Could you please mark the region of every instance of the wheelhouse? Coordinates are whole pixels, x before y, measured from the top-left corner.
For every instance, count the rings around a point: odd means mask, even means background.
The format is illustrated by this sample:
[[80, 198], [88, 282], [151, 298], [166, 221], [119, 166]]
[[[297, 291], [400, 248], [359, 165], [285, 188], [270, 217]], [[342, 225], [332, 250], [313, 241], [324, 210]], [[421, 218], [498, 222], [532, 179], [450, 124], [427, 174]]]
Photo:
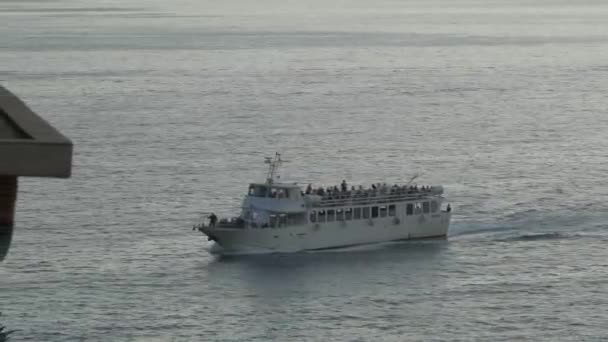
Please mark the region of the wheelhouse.
[[300, 187], [295, 184], [270, 184], [266, 183], [262, 184], [257, 183], [253, 183], [249, 185], [248, 196], [252, 197], [263, 198], [271, 198], [282, 199], [299, 200], [302, 198], [301, 191]]

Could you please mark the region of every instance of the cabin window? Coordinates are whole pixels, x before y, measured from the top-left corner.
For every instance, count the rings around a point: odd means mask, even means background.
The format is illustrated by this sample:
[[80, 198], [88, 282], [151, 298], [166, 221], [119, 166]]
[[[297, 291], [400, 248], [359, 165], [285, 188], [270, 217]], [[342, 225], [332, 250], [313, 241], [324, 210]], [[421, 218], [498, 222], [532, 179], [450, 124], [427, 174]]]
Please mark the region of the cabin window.
[[314, 222], [312, 223], [316, 222], [316, 211], [311, 211], [310, 214], [310, 222]]
[[324, 210], [320, 210], [318, 213], [318, 222], [326, 222], [326, 212]]
[[342, 209], [337, 209], [336, 212], [336, 220], [339, 221], [343, 221], [344, 219], [344, 213]]
[[379, 206], [380, 212], [380, 217], [386, 217], [387, 215], [387, 207], [385, 206], [381, 206], [380, 208]]
[[366, 207], [362, 208], [362, 215], [364, 219], [366, 219], [370, 218], [370, 209], [369, 207]]
[[287, 219], [288, 219], [286, 214], [280, 214], [279, 217], [279, 227], [288, 225], [287, 224]]
[[391, 216], [395, 216], [396, 214], [396, 206], [394, 205], [389, 205], [388, 208], [388, 215]]
[[292, 225], [296, 225], [305, 224], [306, 222], [306, 214], [304, 213], [293, 213], [291, 214], [287, 214], [287, 224]]
[[335, 210], [327, 210], [327, 222], [330, 222], [335, 221]]
[[371, 210], [371, 217], [373, 218], [377, 218], [378, 216], [378, 207], [372, 207]]
[[361, 219], [361, 208], [354, 208], [354, 219]]
[[279, 188], [271, 188], [270, 198], [286, 198], [287, 196], [287, 189]]
[[436, 201], [432, 201], [431, 204], [431, 212], [433, 213], [437, 212], [438, 208], [438, 203]]
[[429, 213], [430, 211], [430, 203], [428, 202], [423, 202], [423, 212], [425, 213]]
[[352, 208], [348, 208], [344, 210], [345, 220], [352, 220], [352, 215], [353, 211]]
[[422, 210], [421, 208], [421, 204], [420, 203], [416, 203], [415, 206], [414, 212], [416, 215], [421, 214]]
[[269, 223], [270, 227], [274, 228], [275, 227], [278, 225], [278, 219], [276, 215], [269, 215]]
[[250, 196], [259, 197], [267, 197], [268, 189], [266, 186], [259, 186], [251, 185], [249, 189], [249, 194]]
[[409, 216], [413, 215], [414, 211], [414, 205], [412, 203], [408, 203], [406, 206], [406, 215]]

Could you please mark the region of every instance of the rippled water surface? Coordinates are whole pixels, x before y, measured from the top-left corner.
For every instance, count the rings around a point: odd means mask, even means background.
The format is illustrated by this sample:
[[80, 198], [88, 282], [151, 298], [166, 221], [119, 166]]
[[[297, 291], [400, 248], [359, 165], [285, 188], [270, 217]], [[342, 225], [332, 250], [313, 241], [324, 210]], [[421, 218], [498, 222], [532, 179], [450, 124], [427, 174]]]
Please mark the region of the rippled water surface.
[[[75, 142], [73, 177], [69, 180], [21, 179], [16, 227], [9, 256], [0, 266], [0, 308], [3, 324], [20, 331], [14, 334], [14, 341], [516, 341], [601, 341], [608, 338], [608, 213], [608, 95], [608, 2], [475, 0], [392, 1], [176, 1], [0, 1], [0, 81]], [[281, 151], [287, 160], [282, 178], [304, 183], [331, 185], [345, 178], [352, 184], [404, 181], [417, 172], [423, 172], [422, 182], [444, 185], [455, 212], [448, 240], [399, 243], [333, 252], [245, 257], [220, 257], [209, 255], [210, 243], [189, 229], [200, 211], [212, 210], [225, 215], [235, 211], [248, 182], [264, 178], [263, 157]]]

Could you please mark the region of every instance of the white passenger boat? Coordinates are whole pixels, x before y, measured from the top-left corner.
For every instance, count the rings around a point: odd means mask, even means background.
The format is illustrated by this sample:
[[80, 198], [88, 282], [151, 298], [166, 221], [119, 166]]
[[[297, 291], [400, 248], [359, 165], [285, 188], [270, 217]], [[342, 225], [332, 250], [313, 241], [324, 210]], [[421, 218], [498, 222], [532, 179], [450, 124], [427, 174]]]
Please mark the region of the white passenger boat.
[[194, 227], [220, 246], [226, 252], [255, 253], [292, 252], [336, 248], [392, 241], [425, 238], [446, 238], [451, 216], [451, 205], [444, 206], [443, 188], [439, 186], [420, 187], [412, 185], [414, 178], [404, 185], [373, 184], [371, 188], [348, 187], [344, 180], [340, 187], [313, 189], [310, 184], [304, 191], [298, 184], [278, 182], [277, 170], [282, 161], [278, 152], [273, 159], [267, 158], [269, 169], [266, 181], [262, 183], [252, 183], [243, 199], [241, 212], [238, 217], [218, 220], [213, 213], [209, 223], [203, 222]]

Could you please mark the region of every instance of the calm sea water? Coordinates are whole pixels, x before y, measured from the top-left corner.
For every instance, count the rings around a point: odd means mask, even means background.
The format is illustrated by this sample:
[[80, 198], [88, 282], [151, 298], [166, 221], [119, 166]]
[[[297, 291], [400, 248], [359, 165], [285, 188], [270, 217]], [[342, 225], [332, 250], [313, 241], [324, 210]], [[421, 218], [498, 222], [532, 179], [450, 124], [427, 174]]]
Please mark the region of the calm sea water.
[[[608, 2], [476, 0], [391, 1], [194, 1], [0, 1], [0, 81], [76, 143], [72, 179], [21, 179], [16, 228], [10, 254], [0, 266], [0, 322], [15, 330], [14, 341], [563, 341], [602, 341], [608, 339], [608, 182]], [[413, 242], [334, 252], [246, 257], [220, 257], [209, 255], [210, 243], [189, 229], [200, 211], [212, 210], [224, 215], [234, 212], [249, 182], [264, 178], [263, 157], [281, 151], [287, 160], [282, 178], [305, 183], [332, 185], [346, 178], [351, 184], [402, 181], [421, 171], [423, 183], [444, 184], [455, 212], [447, 241]]]

